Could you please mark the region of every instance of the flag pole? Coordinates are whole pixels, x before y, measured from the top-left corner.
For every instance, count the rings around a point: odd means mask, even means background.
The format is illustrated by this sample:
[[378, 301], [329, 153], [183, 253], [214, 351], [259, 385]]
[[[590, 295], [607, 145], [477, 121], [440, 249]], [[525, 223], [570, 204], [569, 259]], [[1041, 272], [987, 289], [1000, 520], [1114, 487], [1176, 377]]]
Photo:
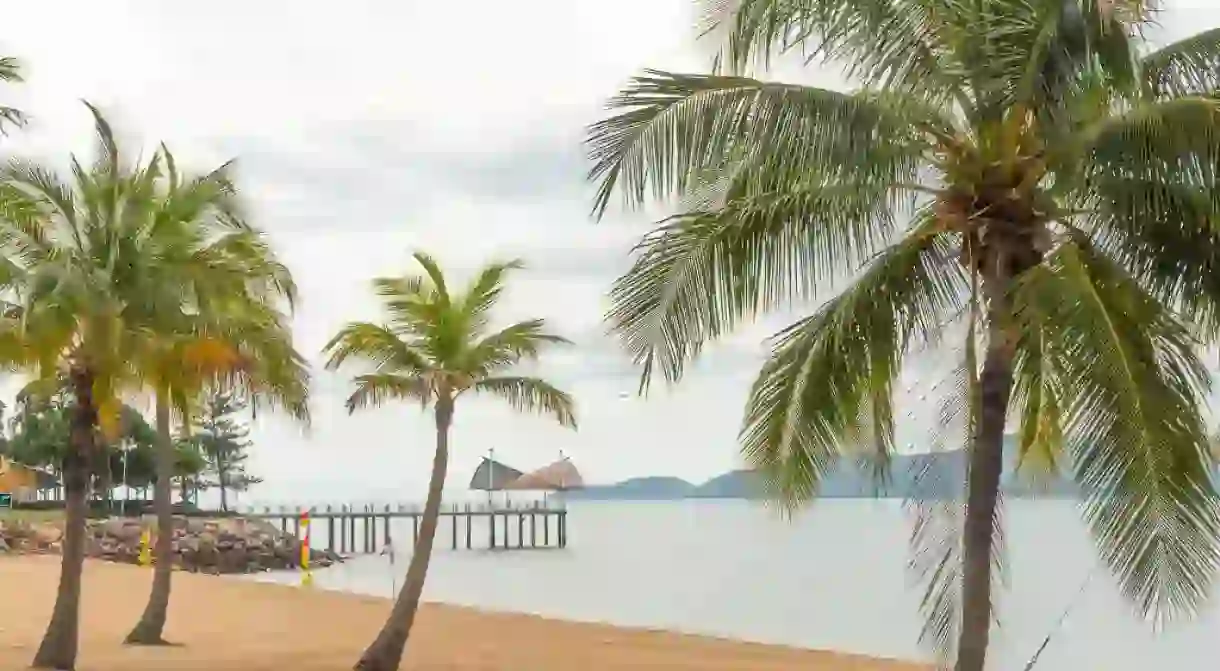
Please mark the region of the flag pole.
[[493, 507], [493, 488], [494, 484], [493, 480], [494, 460], [494, 448], [490, 448], [488, 455], [488, 472], [487, 481], [488, 503], [489, 510]]

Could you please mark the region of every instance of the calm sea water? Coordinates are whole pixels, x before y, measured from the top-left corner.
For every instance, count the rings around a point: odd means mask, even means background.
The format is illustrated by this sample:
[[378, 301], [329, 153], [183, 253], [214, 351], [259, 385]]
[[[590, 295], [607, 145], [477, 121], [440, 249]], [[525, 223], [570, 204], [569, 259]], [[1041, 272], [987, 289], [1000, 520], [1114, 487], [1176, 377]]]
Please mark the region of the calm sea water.
[[[899, 501], [823, 501], [795, 520], [785, 521], [770, 511], [749, 502], [570, 503], [568, 550], [539, 552], [450, 551], [448, 528], [442, 525], [424, 596], [428, 600], [571, 619], [661, 628], [757, 641], [913, 659], [929, 657], [919, 645], [918, 593], [906, 574], [908, 519]], [[1133, 615], [1104, 571], [1095, 571], [1095, 554], [1073, 504], [1060, 501], [1010, 501], [1006, 512], [1009, 586], [1001, 595], [1001, 627], [995, 634], [991, 669], [1019, 671], [1070, 604], [1071, 612], [1040, 659], [1038, 671], [1145, 671], [1157, 663], [1179, 671], [1215, 668], [1220, 619], [1214, 607], [1194, 620], [1157, 633]], [[365, 556], [315, 573], [315, 583], [323, 588], [390, 596], [406, 568], [406, 553], [400, 553], [393, 567], [386, 556]], [[291, 582], [293, 574], [267, 575], [255, 579]], [[395, 538], [410, 538], [409, 524], [398, 529]]]

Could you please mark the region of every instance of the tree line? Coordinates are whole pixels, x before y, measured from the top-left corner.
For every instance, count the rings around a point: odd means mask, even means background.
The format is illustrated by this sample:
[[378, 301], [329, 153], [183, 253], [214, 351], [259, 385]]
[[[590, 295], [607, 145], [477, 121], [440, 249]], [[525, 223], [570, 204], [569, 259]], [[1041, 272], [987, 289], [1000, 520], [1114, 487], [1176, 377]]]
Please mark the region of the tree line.
[[[221, 512], [229, 512], [230, 494], [243, 492], [263, 480], [247, 472], [246, 463], [249, 458], [249, 428], [239, 416], [249, 407], [245, 401], [226, 391], [212, 391], [207, 394], [192, 416], [179, 426], [173, 440], [175, 453], [173, 479], [181, 504], [197, 504], [199, 491], [218, 490]], [[66, 389], [61, 389], [50, 396], [22, 393], [17, 395], [13, 416], [3, 422], [6, 435], [0, 436], [0, 452], [14, 461], [47, 473], [54, 482], [49, 495], [61, 501], [60, 471], [70, 440], [69, 422], [73, 401]], [[118, 431], [115, 437], [97, 436], [98, 450], [92, 470], [92, 497], [110, 502], [109, 510], [131, 510], [125, 506], [114, 505], [115, 489], [122, 489], [124, 498], [130, 498], [134, 491], [142, 501], [156, 480], [155, 453], [156, 434], [141, 411], [124, 402], [120, 410]]]

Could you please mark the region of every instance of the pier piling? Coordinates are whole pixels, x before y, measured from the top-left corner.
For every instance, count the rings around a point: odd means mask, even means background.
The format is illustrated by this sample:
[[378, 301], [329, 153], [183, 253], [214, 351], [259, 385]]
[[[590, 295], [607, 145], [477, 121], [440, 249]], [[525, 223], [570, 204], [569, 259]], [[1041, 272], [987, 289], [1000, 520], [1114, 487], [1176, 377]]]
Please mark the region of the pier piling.
[[[507, 503], [501, 506], [489, 505], [453, 504], [441, 510], [441, 524], [448, 518], [451, 549], [525, 550], [530, 549], [566, 549], [568, 538], [566, 507], [534, 501], [526, 505]], [[406, 505], [349, 505], [302, 506], [252, 509], [244, 513], [246, 517], [264, 519], [282, 531], [303, 539], [304, 530], [300, 515], [307, 511], [315, 528], [321, 519], [326, 522], [325, 548], [319, 547], [323, 540], [316, 532], [312, 541], [314, 549], [325, 549], [342, 555], [375, 554], [393, 542], [395, 520], [410, 520], [413, 545], [418, 541], [423, 507]], [[486, 524], [487, 546], [480, 549], [475, 542], [475, 526]], [[552, 518], [555, 524], [555, 534], [550, 533]]]

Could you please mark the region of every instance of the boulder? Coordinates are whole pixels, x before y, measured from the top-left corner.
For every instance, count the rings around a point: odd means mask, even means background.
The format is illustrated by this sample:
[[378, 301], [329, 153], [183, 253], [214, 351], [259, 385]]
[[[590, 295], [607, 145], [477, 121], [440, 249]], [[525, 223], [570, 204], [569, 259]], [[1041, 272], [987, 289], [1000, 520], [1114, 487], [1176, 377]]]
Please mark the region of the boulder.
[[139, 520], [128, 518], [110, 518], [94, 528], [94, 533], [118, 539], [124, 542], [133, 542], [138, 543], [144, 531], [144, 526]]
[[41, 525], [34, 528], [33, 534], [36, 541], [40, 544], [44, 544], [48, 545], [60, 541], [63, 535], [62, 530], [56, 526], [52, 525]]
[[[174, 568], [211, 574], [246, 573], [297, 568], [300, 561], [300, 543], [292, 534], [284, 532], [263, 520], [236, 518], [207, 519], [177, 517], [172, 528]], [[86, 555], [93, 558], [122, 563], [137, 563], [140, 555], [140, 542], [144, 529], [154, 521], [148, 516], [141, 518], [114, 518], [89, 521], [86, 531]], [[61, 552], [62, 528], [54, 524], [34, 525], [24, 522], [2, 521], [0, 525], [0, 552], [21, 553]], [[335, 552], [314, 550], [311, 554], [311, 565], [318, 569], [343, 560]]]

